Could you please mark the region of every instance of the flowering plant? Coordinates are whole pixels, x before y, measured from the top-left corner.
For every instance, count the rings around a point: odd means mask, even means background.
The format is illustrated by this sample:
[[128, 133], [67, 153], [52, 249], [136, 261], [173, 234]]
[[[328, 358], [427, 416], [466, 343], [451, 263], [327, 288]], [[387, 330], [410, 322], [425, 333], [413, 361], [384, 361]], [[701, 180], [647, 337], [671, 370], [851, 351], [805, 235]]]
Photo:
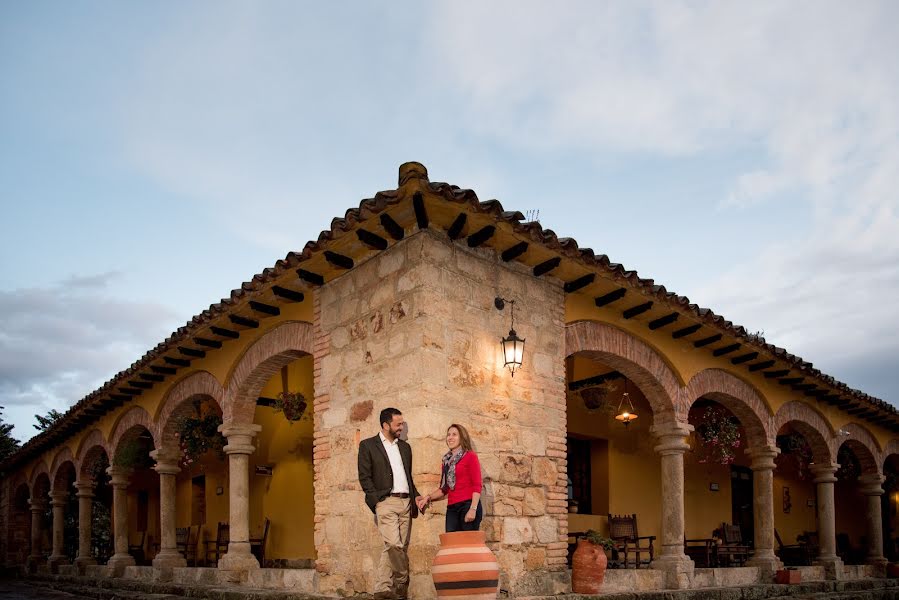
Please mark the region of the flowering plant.
[[275, 410], [284, 414], [285, 418], [292, 422], [297, 421], [310, 416], [306, 413], [307, 403], [305, 397], [300, 392], [289, 392], [285, 391], [280, 393], [272, 406]]
[[181, 466], [188, 467], [206, 453], [210, 451], [215, 451], [220, 459], [224, 458], [225, 439], [217, 429], [222, 423], [222, 417], [213, 413], [204, 416], [196, 417], [187, 416], [181, 417], [176, 421], [176, 430], [175, 435], [178, 439], [181, 452]]
[[735, 458], [735, 450], [741, 446], [741, 438], [738, 421], [726, 409], [716, 406], [707, 406], [700, 415], [699, 424], [696, 428], [696, 435], [700, 442], [697, 454], [698, 463], [716, 463], [724, 465], [732, 464]]
[[850, 448], [844, 444], [839, 449], [837, 455], [837, 461], [839, 468], [835, 474], [838, 479], [843, 480], [848, 480], [857, 479], [861, 474], [861, 465], [857, 457]]
[[813, 456], [811, 448], [806, 439], [800, 434], [793, 432], [782, 435], [778, 435], [775, 442], [782, 452], [775, 459], [776, 466], [780, 467], [786, 464], [791, 460], [795, 462], [798, 476], [801, 479], [806, 479], [810, 476], [809, 467], [813, 460]]

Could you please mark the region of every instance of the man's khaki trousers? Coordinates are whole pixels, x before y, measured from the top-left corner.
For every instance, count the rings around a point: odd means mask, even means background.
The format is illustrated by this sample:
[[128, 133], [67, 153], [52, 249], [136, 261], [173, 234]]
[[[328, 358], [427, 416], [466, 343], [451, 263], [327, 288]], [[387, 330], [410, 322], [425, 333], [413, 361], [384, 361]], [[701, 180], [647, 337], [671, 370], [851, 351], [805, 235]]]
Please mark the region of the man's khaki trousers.
[[378, 578], [374, 592], [392, 592], [399, 597], [406, 597], [409, 580], [408, 549], [411, 527], [411, 498], [401, 498], [389, 496], [376, 505], [376, 512], [378, 529], [384, 541], [384, 547], [380, 560], [378, 572]]

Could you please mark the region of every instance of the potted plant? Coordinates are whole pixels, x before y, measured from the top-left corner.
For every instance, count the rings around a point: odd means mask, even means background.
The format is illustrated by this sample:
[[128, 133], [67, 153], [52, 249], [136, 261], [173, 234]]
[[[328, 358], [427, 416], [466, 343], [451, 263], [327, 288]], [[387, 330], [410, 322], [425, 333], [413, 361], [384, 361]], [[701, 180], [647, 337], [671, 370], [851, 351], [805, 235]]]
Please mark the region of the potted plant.
[[741, 445], [740, 423], [725, 409], [717, 406], [708, 406], [700, 413], [695, 435], [700, 442], [697, 454], [698, 463], [715, 463], [725, 465], [732, 464], [736, 456], [736, 451]]
[[301, 392], [289, 392], [285, 391], [280, 393], [272, 406], [277, 411], [282, 412], [287, 420], [291, 422], [301, 420], [306, 414], [307, 403], [305, 398]]
[[210, 413], [203, 416], [184, 416], [177, 420], [175, 436], [178, 438], [181, 451], [181, 466], [187, 468], [209, 451], [214, 451], [219, 459], [224, 459], [224, 448], [226, 441], [218, 429], [222, 422], [222, 417], [215, 413]]
[[578, 538], [578, 544], [572, 559], [572, 589], [573, 593], [590, 594], [598, 594], [602, 586], [608, 562], [606, 551], [611, 551], [615, 543], [610, 538], [603, 536], [598, 532], [591, 529]]

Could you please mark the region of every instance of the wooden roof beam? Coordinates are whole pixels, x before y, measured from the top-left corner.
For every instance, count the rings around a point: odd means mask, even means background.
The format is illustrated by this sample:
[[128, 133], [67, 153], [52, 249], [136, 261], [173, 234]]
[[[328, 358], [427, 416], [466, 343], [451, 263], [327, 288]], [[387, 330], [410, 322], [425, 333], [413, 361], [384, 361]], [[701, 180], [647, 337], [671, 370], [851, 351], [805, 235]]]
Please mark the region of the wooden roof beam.
[[501, 257], [504, 262], [509, 262], [514, 259], [526, 252], [529, 246], [528, 242], [520, 242], [502, 252]]
[[702, 325], [698, 323], [677, 330], [672, 333], [672, 338], [677, 339], [688, 336], [700, 330]]
[[234, 314], [229, 315], [229, 320], [232, 324], [243, 327], [250, 328], [259, 328], [259, 320], [252, 319]]
[[492, 238], [495, 233], [496, 227], [492, 225], [487, 225], [467, 238], [467, 243], [470, 248], [478, 247], [482, 245]]
[[301, 292], [279, 286], [273, 286], [272, 289], [273, 294], [280, 299], [291, 302], [303, 302], [305, 298], [304, 294]]
[[567, 293], [573, 293], [593, 283], [595, 279], [595, 273], [590, 273], [564, 284], [564, 291]]
[[467, 214], [463, 212], [456, 217], [447, 232], [448, 237], [452, 240], [458, 239], [461, 235], [467, 221]]
[[550, 272], [559, 266], [561, 262], [561, 257], [555, 257], [536, 265], [533, 269], [533, 273], [536, 278]]
[[420, 191], [413, 194], [413, 209], [415, 213], [417, 223], [419, 230], [424, 230], [428, 228], [429, 221], [423, 197]]
[[602, 307], [621, 299], [626, 295], [627, 290], [623, 287], [606, 294], [595, 298], [595, 305], [598, 307]]
[[388, 234], [392, 238], [396, 241], [402, 240], [404, 237], [404, 228], [401, 226], [392, 218], [386, 213], [382, 213], [379, 217], [382, 226]]
[[648, 325], [650, 330], [655, 330], [673, 323], [677, 321], [679, 317], [679, 313], [672, 312], [664, 316], [651, 321], [650, 321]]
[[630, 319], [643, 313], [651, 309], [653, 305], [653, 301], [649, 301], [622, 311], [622, 316], [626, 319]]
[[741, 344], [736, 343], [713, 350], [713, 356], [718, 357], [723, 356], [734, 351], [735, 351], [741, 347]]

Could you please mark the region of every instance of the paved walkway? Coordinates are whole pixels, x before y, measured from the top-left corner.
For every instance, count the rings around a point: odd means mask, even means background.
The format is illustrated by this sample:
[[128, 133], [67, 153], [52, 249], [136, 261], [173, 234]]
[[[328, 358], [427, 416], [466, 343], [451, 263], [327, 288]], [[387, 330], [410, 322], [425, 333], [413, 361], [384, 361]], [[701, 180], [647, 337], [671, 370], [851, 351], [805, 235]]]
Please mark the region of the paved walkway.
[[89, 597], [49, 588], [41, 586], [38, 582], [27, 582], [20, 580], [0, 580], [0, 597], [4, 600], [30, 600], [34, 599], [49, 600], [88, 600]]

